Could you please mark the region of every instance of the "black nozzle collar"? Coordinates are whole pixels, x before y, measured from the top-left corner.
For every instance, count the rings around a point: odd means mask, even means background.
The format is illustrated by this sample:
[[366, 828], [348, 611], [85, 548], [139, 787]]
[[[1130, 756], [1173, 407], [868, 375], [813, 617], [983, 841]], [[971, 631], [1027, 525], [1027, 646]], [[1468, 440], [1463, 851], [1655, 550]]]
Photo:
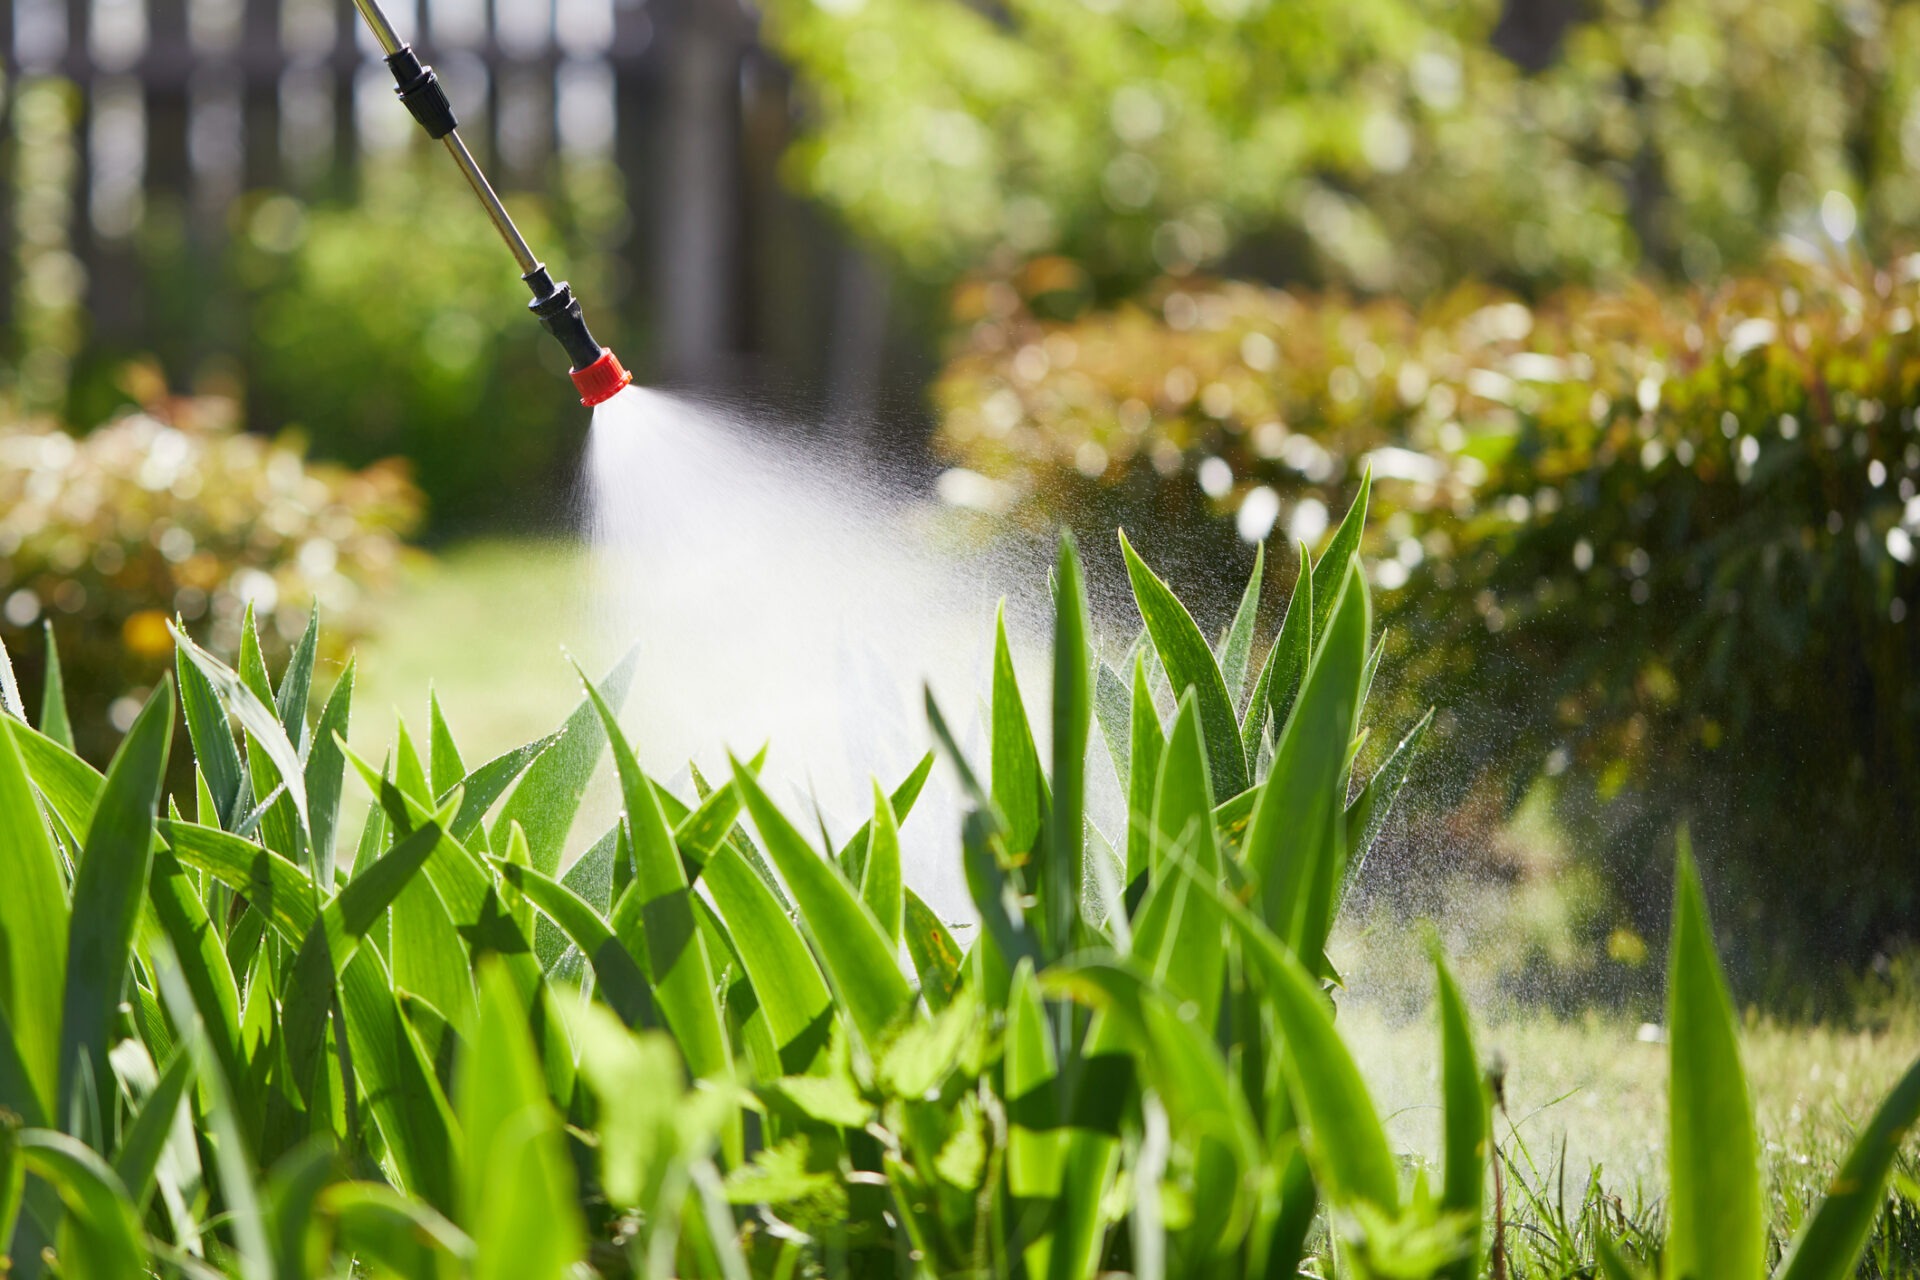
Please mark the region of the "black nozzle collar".
[[459, 125], [449, 100], [432, 67], [423, 65], [410, 46], [402, 45], [400, 49], [385, 59], [396, 81], [396, 94], [430, 137], [438, 140], [453, 132]]
[[582, 309], [566, 281], [555, 283], [543, 264], [522, 277], [534, 296], [528, 307], [560, 343], [567, 353], [574, 372], [588, 368], [601, 358], [603, 349], [592, 336], [584, 320]]

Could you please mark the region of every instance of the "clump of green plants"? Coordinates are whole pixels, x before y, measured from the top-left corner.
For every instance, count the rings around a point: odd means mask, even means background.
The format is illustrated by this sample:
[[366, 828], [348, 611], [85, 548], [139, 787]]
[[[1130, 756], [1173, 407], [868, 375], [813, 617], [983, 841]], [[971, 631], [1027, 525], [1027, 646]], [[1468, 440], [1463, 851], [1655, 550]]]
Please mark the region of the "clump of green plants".
[[[403, 729], [380, 765], [348, 748], [353, 667], [314, 704], [314, 627], [274, 681], [249, 623], [234, 667], [177, 633], [176, 675], [148, 700], [103, 776], [17, 715], [0, 720], [0, 1013], [0, 1231], [18, 1275], [454, 1276], [1181, 1275], [1469, 1276], [1508, 1264], [1505, 1222], [1488, 1193], [1492, 1096], [1462, 999], [1436, 953], [1444, 1160], [1410, 1169], [1395, 1153], [1336, 1021], [1325, 941], [1348, 885], [1404, 782], [1422, 723], [1366, 777], [1352, 775], [1376, 644], [1359, 547], [1364, 501], [1297, 586], [1265, 661], [1253, 663], [1259, 581], [1218, 650], [1130, 545], [1121, 548], [1146, 631], [1116, 669], [1093, 652], [1079, 555], [1064, 541], [1055, 570], [1050, 749], [1038, 750], [1002, 630], [993, 675], [991, 757], [976, 769], [929, 698], [932, 734], [967, 799], [960, 848], [978, 922], [966, 945], [903, 881], [899, 834], [935, 758], [874, 799], [873, 819], [840, 848], [823, 848], [769, 797], [750, 759], [681, 798], [644, 773], [615, 715], [634, 663], [618, 664], [553, 735], [476, 766], [464, 759], [435, 703], [423, 740]], [[1732, 1016], [1690, 865], [1683, 856], [1672, 967], [1674, 1193], [1663, 1248], [1671, 1275], [1760, 1275], [1770, 1246]], [[1864, 1128], [1833, 1191], [1792, 1238], [1788, 1280], [1846, 1276], [1871, 1237], [1901, 1136], [1920, 1110], [1919, 1066]], [[1096, 721], [1126, 782], [1128, 829], [1111, 846], [1085, 821], [1085, 786]], [[610, 749], [625, 811], [569, 870], [560, 861], [589, 774]], [[184, 804], [160, 794], [177, 705], [193, 749], [196, 785]], [[340, 796], [351, 778], [375, 799], [357, 836], [339, 830]], [[1610, 1277], [1639, 1265], [1601, 1239], [1593, 1245]]]
[[[1166, 286], [1156, 304], [1048, 324], [1020, 307], [982, 322], [941, 379], [942, 444], [954, 462], [994, 480], [1016, 513], [1089, 527], [1114, 519], [1202, 542], [1192, 558], [1245, 556], [1271, 526], [1316, 538], [1369, 461], [1381, 478], [1371, 573], [1392, 631], [1393, 685], [1443, 709], [1438, 732], [1460, 790], [1436, 798], [1452, 805], [1489, 796], [1505, 811], [1543, 784], [1555, 815], [1621, 893], [1621, 923], [1645, 935], [1663, 915], [1661, 852], [1690, 817], [1723, 907], [1750, 923], [1735, 964], [1754, 990], [1789, 996], [1794, 971], [1859, 969], [1920, 931], [1920, 883], [1911, 854], [1920, 637], [1907, 614], [1920, 600], [1920, 333], [1915, 262], [1778, 261], [1764, 273], [1701, 290], [1568, 290], [1534, 305], [1471, 288], [1413, 310], [1400, 303], [1314, 298], [1244, 285]], [[1823, 872], [1793, 895], [1775, 892], [1813, 866]]]
[[41, 729], [57, 742], [93, 762], [104, 762], [173, 656], [168, 620], [179, 619], [191, 634], [228, 652], [238, 645], [244, 611], [256, 605], [268, 652], [282, 658], [306, 628], [306, 600], [319, 600], [338, 624], [329, 635], [330, 658], [342, 651], [367, 622], [366, 596], [392, 584], [421, 506], [404, 467], [388, 463], [357, 471], [308, 461], [299, 437], [266, 438], [240, 432], [236, 405], [219, 399], [173, 399], [157, 393], [144, 406], [77, 437], [48, 421], [23, 421], [0, 426], [0, 636], [19, 664], [18, 680], [46, 691]]

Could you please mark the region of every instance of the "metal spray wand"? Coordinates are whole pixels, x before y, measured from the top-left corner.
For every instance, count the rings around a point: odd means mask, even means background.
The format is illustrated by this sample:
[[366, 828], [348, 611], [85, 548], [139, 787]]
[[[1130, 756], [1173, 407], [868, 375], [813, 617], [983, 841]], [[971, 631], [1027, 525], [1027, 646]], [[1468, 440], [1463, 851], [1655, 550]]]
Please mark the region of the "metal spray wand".
[[528, 307], [561, 344], [570, 359], [571, 377], [588, 407], [607, 401], [633, 379], [610, 350], [599, 345], [588, 330], [579, 304], [566, 281], [555, 283], [545, 265], [538, 260], [459, 134], [457, 118], [433, 68], [422, 64], [410, 46], [402, 41], [376, 0], [353, 0], [359, 12], [381, 46], [396, 83], [396, 94], [430, 137], [443, 142], [514, 257], [533, 296]]

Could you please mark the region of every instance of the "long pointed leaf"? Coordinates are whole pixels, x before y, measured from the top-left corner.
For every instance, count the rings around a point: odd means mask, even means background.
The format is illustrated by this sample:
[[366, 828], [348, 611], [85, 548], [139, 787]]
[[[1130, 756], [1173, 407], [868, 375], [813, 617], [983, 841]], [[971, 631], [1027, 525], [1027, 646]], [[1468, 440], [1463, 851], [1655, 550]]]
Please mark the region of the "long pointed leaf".
[[1222, 795], [1234, 796], [1249, 786], [1248, 764], [1240, 745], [1234, 703], [1209, 645], [1183, 604], [1138, 556], [1121, 532], [1120, 539], [1135, 599], [1177, 697], [1190, 688], [1196, 691], [1216, 788]]
[[75, 870], [74, 900], [86, 905], [69, 927], [61, 1024], [60, 1100], [69, 1100], [83, 1063], [93, 1071], [101, 1116], [111, 1115], [111, 1076], [106, 1067], [115, 1013], [122, 999], [135, 930], [148, 877], [154, 843], [153, 826], [158, 811], [172, 727], [173, 689], [171, 680], [164, 678], [135, 720], [112, 761]]

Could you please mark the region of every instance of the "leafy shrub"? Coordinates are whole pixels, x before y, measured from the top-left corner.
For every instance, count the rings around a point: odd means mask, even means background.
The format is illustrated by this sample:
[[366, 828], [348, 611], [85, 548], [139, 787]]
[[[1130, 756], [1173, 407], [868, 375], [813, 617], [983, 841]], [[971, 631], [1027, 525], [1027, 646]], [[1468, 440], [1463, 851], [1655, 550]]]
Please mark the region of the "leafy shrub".
[[[1482, 1253], [1492, 1098], [1463, 1001], [1437, 957], [1444, 1163], [1408, 1178], [1333, 1017], [1324, 943], [1347, 882], [1398, 790], [1418, 731], [1349, 799], [1351, 752], [1370, 673], [1371, 621], [1356, 509], [1300, 589], [1257, 676], [1250, 662], [1258, 589], [1218, 654], [1133, 549], [1121, 547], [1147, 629], [1124, 680], [1091, 653], [1078, 556], [1064, 543], [1056, 571], [1050, 767], [1037, 749], [1001, 632], [993, 684], [991, 764], [976, 774], [929, 700], [933, 732], [968, 797], [960, 845], [980, 926], [967, 949], [902, 881], [899, 830], [933, 761], [930, 755], [841, 850], [822, 849], [772, 802], [750, 762], [684, 801], [644, 775], [614, 717], [631, 657], [551, 736], [470, 769], [435, 708], [424, 754], [402, 727], [385, 774], [344, 746], [355, 683], [350, 670], [310, 717], [311, 650], [300, 650], [274, 685], [249, 627], [235, 670], [180, 636], [176, 672], [199, 775], [191, 821], [159, 806], [175, 693], [163, 684], [135, 720], [104, 778], [21, 720], [0, 716], [0, 938], [12, 960], [0, 973], [0, 1230], [22, 1275], [39, 1275], [49, 1245], [63, 1273], [129, 1277], [192, 1256], [191, 1273], [481, 1277], [897, 1275], [1294, 1274], [1321, 1220], [1313, 1272], [1469, 1279]], [[1663, 1248], [1690, 1274], [1765, 1276], [1769, 1227], [1732, 1013], [1697, 886], [1683, 854], [1670, 981], [1672, 1210]], [[1795, 1232], [1780, 1280], [1841, 1280], [1873, 1236], [1904, 1133], [1920, 1115], [1919, 1065], [1863, 1129], [1832, 1192]], [[559, 858], [588, 776], [610, 742], [626, 811], [564, 878]], [[1128, 827], [1113, 850], [1088, 834], [1082, 800], [1096, 718], [1127, 781]], [[335, 823], [347, 772], [376, 797], [350, 859]], [[1601, 1238], [1605, 1274], [1639, 1274]]]
[[[404, 168], [373, 182], [350, 207], [304, 206], [287, 195], [270, 196], [253, 207], [235, 252], [241, 277], [254, 297], [245, 355], [249, 411], [254, 420], [293, 424], [309, 431], [317, 454], [359, 466], [394, 455], [411, 459], [438, 535], [478, 527], [550, 525], [572, 482], [588, 419], [566, 382], [566, 357], [526, 312], [528, 298], [505, 248], [458, 177], [437, 166], [420, 175]], [[534, 243], [548, 245], [557, 238], [543, 208], [514, 201], [515, 214]], [[589, 259], [565, 259], [577, 279], [596, 274]], [[612, 324], [611, 310], [594, 313], [603, 331]]]
[[1911, 854], [1920, 769], [1920, 638], [1906, 614], [1920, 598], [1915, 538], [1920, 536], [1920, 271], [1782, 262], [1766, 276], [1731, 280], [1708, 292], [1566, 291], [1533, 309], [1477, 291], [1456, 292], [1416, 314], [1397, 304], [1312, 300], [1241, 286], [1166, 291], [1157, 316], [1136, 307], [1053, 326], [1021, 314], [981, 326], [940, 382], [943, 447], [1033, 509], [1085, 520], [1212, 513], [1214, 554], [1232, 553], [1232, 516], [1259, 537], [1272, 510], [1299, 533], [1301, 506], [1351, 484], [1362, 462], [1414, 479], [1384, 485], [1373, 576], [1397, 633], [1392, 664], [1410, 697], [1442, 706], [1448, 757], [1514, 801], [1537, 779], [1551, 779], [1562, 814], [1619, 887], [1642, 929], [1659, 915], [1659, 850], [1679, 818], [1698, 814], [1703, 854], [1749, 929], [1740, 964], [1775, 973], [1796, 950], [1855, 963], [1920, 930], [1920, 876]]
[[[1913, 66], [1920, 20], [1906, 5], [1815, 0], [1604, 0], [1588, 5], [1413, 4], [1401, 0], [1275, 5], [1123, 0], [1090, 8], [1074, 0], [1014, 0], [989, 12], [959, 1], [872, 0], [854, 7], [776, 0], [766, 6], [770, 39], [799, 70], [814, 116], [794, 162], [806, 186], [916, 270], [940, 281], [1038, 255], [1061, 254], [1083, 269], [1094, 297], [1111, 302], [1157, 272], [1220, 269], [1409, 294], [1474, 276], [1526, 287], [1604, 279], [1640, 266], [1708, 281], [1725, 269], [1756, 264], [1781, 233], [1865, 234], [1873, 244], [1909, 237], [1920, 216]], [[1531, 49], [1508, 28], [1538, 23], [1548, 28]]]
[[178, 617], [197, 635], [226, 648], [237, 644], [243, 612], [252, 606], [266, 622], [269, 645], [281, 652], [303, 633], [312, 602], [342, 621], [336, 643], [348, 641], [363, 617], [362, 594], [389, 581], [402, 553], [400, 538], [418, 518], [419, 499], [401, 466], [385, 463], [357, 473], [305, 463], [298, 439], [268, 440], [236, 432], [232, 403], [203, 399], [162, 401], [76, 438], [48, 423], [19, 423], [0, 428], [0, 634], [20, 661], [20, 675], [30, 689], [42, 683], [47, 651], [36, 631], [50, 625], [64, 660], [62, 675], [72, 710], [70, 743], [87, 759], [103, 760], [172, 657], [168, 620]]

